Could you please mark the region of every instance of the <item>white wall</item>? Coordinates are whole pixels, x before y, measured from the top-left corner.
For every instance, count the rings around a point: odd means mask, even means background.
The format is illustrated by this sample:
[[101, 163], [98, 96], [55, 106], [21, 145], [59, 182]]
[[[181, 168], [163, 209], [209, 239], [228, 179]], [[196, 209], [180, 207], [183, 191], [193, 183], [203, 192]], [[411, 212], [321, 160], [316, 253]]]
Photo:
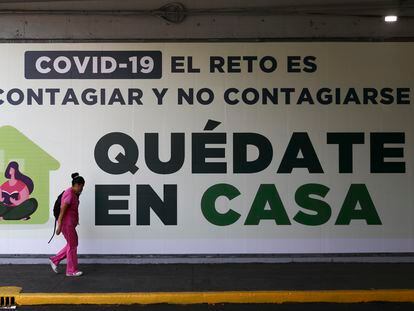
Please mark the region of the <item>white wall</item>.
[[[370, 40], [406, 40], [411, 41], [414, 37], [414, 18], [401, 18], [396, 24], [387, 24], [379, 17], [315, 16], [238, 16], [210, 15], [202, 16], [190, 15], [181, 24], [173, 24], [154, 16], [127, 16], [72, 15], [68, 14], [56, 15], [22, 14], [21, 10], [60, 10], [75, 9], [79, 10], [94, 9], [110, 10], [115, 9], [156, 9], [169, 2], [167, 1], [132, 1], [126, 0], [120, 1], [103, 0], [99, 1], [51, 1], [13, 4], [0, 2], [0, 41], [9, 42], [48, 40], [52, 41], [61, 40], [87, 41], [106, 40], [110, 41], [185, 40], [294, 40], [351, 40], [355, 39]], [[195, 1], [183, 0], [182, 3], [189, 9], [201, 8], [240, 7], [251, 6], [252, 1]], [[263, 7], [278, 4], [293, 4], [307, 3], [311, 1], [279, 1], [263, 0], [254, 2], [255, 7]], [[1, 10], [19, 10], [20, 14], [6, 13]], [[382, 257], [377, 254], [376, 258], [383, 261], [390, 261], [388, 257]], [[178, 258], [177, 262], [188, 262], [192, 259]], [[317, 257], [312, 257], [309, 261], [318, 261]], [[406, 258], [400, 257], [400, 261], [411, 260]], [[257, 258], [246, 261], [261, 261]], [[380, 10], [377, 14], [381, 14], [387, 10]], [[238, 261], [233, 258], [227, 261]], [[204, 261], [208, 259], [194, 259]], [[224, 260], [218, 259], [218, 263]], [[13, 258], [10, 262], [15, 262]]]

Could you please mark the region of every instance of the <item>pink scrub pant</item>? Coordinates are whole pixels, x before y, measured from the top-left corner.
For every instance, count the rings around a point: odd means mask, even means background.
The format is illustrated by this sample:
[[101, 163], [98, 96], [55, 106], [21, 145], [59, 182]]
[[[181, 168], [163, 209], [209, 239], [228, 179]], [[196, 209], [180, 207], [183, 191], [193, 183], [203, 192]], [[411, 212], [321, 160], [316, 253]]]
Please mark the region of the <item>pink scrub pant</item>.
[[62, 224], [62, 232], [67, 242], [64, 248], [63, 248], [54, 256], [50, 258], [56, 266], [62, 261], [66, 257], [67, 261], [66, 273], [68, 274], [73, 273], [78, 271], [78, 260], [77, 256], [78, 236], [75, 227], [77, 225], [69, 224]]

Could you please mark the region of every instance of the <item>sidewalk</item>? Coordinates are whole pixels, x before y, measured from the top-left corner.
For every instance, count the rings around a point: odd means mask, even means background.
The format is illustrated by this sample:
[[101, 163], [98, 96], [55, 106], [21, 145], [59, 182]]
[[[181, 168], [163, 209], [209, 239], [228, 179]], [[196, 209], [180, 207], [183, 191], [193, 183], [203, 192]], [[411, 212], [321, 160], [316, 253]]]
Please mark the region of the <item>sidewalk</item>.
[[[333, 297], [339, 297], [358, 293], [359, 297], [367, 297], [367, 290], [371, 293], [377, 292], [384, 295], [384, 290], [411, 290], [403, 293], [405, 297], [411, 297], [414, 301], [414, 264], [406, 263], [360, 263], [300, 263], [278, 264], [169, 264], [147, 265], [125, 265], [89, 264], [79, 265], [85, 274], [81, 277], [75, 278], [66, 277], [62, 268], [63, 273], [56, 275], [45, 261], [45, 265], [0, 265], [0, 286], [16, 286], [22, 288], [21, 293], [25, 294], [36, 293], [46, 293], [50, 294], [67, 293], [69, 297], [74, 297], [73, 293], [79, 294], [102, 293], [120, 293], [126, 295], [136, 293], [199, 293], [217, 293], [221, 295], [219, 299], [226, 299], [222, 294], [226, 292], [230, 293], [241, 292], [240, 297], [246, 298], [246, 292], [262, 293], [261, 299], [269, 299], [277, 291], [281, 291], [287, 297], [292, 297], [292, 293], [300, 293], [305, 297], [313, 296], [307, 291], [314, 293], [322, 293], [342, 290], [347, 292], [337, 292]], [[370, 300], [380, 299], [396, 295], [394, 291], [386, 292], [385, 296], [372, 296]]]

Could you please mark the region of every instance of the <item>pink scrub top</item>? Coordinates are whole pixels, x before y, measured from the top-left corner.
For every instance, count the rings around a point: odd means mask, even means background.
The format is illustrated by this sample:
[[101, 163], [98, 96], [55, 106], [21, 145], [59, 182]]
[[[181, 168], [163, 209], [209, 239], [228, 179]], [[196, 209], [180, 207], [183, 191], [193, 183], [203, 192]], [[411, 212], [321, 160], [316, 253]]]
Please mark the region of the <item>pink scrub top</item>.
[[71, 186], [70, 188], [66, 189], [63, 194], [62, 197], [62, 206], [63, 204], [67, 204], [69, 205], [63, 217], [62, 221], [62, 225], [66, 224], [67, 225], [71, 225], [75, 226], [78, 224], [79, 218], [78, 210], [79, 202], [79, 198], [73, 191]]

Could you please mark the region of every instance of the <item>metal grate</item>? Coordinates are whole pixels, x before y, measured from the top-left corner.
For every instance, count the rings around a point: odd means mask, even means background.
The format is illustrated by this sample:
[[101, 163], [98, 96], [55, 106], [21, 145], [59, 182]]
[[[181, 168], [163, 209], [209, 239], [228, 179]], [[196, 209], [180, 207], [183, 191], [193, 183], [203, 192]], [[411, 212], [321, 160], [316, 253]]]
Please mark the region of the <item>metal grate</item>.
[[1, 296], [0, 299], [0, 309], [8, 309], [6, 310], [16, 309], [15, 301], [15, 297], [13, 296]]

